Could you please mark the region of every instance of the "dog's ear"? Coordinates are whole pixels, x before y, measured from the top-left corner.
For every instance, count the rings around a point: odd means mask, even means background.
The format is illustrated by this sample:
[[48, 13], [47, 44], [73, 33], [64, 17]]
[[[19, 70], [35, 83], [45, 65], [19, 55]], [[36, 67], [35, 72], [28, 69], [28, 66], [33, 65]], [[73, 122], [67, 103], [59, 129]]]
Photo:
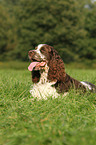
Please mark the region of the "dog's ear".
[[50, 46], [49, 50], [50, 56], [56, 58], [54, 57], [59, 54], [58, 53], [54, 48], [55, 47]]
[[40, 71], [38, 70], [34, 70], [30, 73], [32, 73], [32, 82], [34, 83], [38, 83], [40, 79], [41, 75], [40, 76]]

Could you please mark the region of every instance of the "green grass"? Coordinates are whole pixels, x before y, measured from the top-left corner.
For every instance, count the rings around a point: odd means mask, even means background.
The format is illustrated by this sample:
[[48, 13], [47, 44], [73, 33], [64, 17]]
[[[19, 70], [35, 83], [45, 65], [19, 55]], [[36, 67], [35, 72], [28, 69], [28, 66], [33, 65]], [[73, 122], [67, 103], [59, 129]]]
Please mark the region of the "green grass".
[[[95, 145], [96, 141], [96, 104], [96, 94], [90, 93], [82, 94], [84, 93], [77, 93], [73, 90], [71, 90], [68, 96], [63, 97], [61, 96], [55, 99], [50, 98], [47, 100], [43, 100], [37, 101], [32, 99], [29, 92], [31, 84], [31, 75], [29, 71], [25, 70], [17, 70], [19, 71], [8, 69], [10, 70], [4, 69], [6, 70], [0, 70], [0, 145], [56, 145]], [[77, 70], [67, 70], [68, 73], [73, 77], [79, 80], [86, 80], [91, 82], [96, 85], [96, 70]]]
[[11, 69], [22, 70], [27, 69], [29, 64], [30, 64], [30, 62], [26, 62], [18, 61], [9, 61], [7, 62], [0, 62], [0, 69]]

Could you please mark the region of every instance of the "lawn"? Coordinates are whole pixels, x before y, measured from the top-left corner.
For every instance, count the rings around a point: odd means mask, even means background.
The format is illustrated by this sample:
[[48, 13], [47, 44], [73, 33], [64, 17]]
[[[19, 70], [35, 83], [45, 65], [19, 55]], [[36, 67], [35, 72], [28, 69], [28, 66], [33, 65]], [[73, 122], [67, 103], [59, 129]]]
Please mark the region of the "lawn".
[[[89, 92], [84, 94], [79, 92], [76, 93], [74, 90], [71, 90], [67, 96], [63, 97], [61, 96], [55, 99], [50, 98], [49, 96], [48, 100], [41, 100], [39, 101], [35, 100], [31, 97], [29, 92], [31, 84], [31, 73], [27, 70], [19, 70], [5, 69], [0, 71], [0, 145], [95, 145], [96, 143], [96, 94], [90, 93]], [[84, 80], [92, 82], [96, 85], [96, 70], [81, 70], [77, 69], [69, 70], [68, 68], [67, 72], [73, 77], [79, 80]]]

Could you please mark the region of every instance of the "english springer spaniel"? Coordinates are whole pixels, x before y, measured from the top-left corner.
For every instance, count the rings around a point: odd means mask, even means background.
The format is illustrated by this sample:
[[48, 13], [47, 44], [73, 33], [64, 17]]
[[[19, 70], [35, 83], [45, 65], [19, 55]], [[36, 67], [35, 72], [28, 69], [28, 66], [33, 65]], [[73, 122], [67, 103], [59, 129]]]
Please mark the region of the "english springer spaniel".
[[30, 91], [30, 92], [34, 98], [35, 97], [39, 99], [43, 98], [46, 99], [50, 96], [55, 98], [59, 96], [62, 92], [63, 95], [66, 95], [68, 91], [72, 88], [78, 89], [82, 89], [84, 93], [85, 92], [88, 90], [96, 92], [96, 86], [88, 82], [81, 82], [69, 76], [65, 71], [65, 69], [63, 61], [59, 55], [58, 54], [58, 53], [53, 47], [46, 44], [40, 44], [34, 49], [36, 50], [30, 50], [28, 54], [29, 58], [31, 61], [31, 63], [28, 68], [32, 73], [32, 79], [33, 85], [31, 90]]

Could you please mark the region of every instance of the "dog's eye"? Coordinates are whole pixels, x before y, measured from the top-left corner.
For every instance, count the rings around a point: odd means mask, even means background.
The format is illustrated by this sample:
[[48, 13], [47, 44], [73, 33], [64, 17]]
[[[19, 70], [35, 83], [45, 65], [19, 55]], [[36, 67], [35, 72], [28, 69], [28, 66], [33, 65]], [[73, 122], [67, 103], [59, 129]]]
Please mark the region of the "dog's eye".
[[45, 50], [45, 48], [43, 46], [40, 51], [40, 52], [44, 52]]

